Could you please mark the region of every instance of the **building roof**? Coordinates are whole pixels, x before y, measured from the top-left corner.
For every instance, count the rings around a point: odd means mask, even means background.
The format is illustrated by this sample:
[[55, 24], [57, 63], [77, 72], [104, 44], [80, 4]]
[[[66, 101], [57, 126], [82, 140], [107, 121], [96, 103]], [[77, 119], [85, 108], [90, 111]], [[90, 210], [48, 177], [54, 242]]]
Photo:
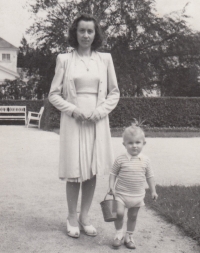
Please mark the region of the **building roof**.
[[0, 50], [2, 48], [6, 48], [18, 50], [18, 48], [8, 42], [2, 38], [0, 36]]
[[13, 76], [18, 77], [19, 77], [19, 74], [18, 73], [4, 67], [0, 65], [0, 71], [6, 72], [7, 73]]

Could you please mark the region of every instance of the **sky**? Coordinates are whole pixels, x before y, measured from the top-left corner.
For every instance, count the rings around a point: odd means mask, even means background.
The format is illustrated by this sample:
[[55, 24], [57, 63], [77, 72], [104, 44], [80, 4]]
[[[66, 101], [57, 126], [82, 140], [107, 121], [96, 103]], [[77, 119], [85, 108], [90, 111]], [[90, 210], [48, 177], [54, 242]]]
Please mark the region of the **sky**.
[[[32, 24], [31, 13], [30, 14], [25, 6], [28, 0], [0, 0], [0, 37], [6, 40], [15, 46], [18, 47], [24, 34], [26, 37], [26, 31], [30, 26]], [[186, 13], [187, 15], [191, 16], [189, 23], [190, 27], [196, 30], [200, 31], [200, 0], [156, 0], [156, 5], [157, 11], [159, 16], [162, 16], [168, 13], [175, 11], [180, 10], [184, 7], [187, 2], [189, 2]]]

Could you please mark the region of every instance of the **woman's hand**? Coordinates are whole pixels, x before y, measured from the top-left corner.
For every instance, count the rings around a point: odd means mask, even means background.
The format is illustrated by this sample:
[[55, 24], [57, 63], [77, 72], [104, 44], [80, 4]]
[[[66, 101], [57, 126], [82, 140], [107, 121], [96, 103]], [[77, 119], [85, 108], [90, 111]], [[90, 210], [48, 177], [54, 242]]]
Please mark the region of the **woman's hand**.
[[87, 117], [83, 111], [78, 108], [75, 108], [75, 109], [72, 114], [72, 118], [73, 117], [77, 120], [78, 120], [82, 121], [87, 120], [88, 117]]
[[93, 122], [96, 122], [100, 120], [101, 118], [100, 114], [96, 109], [88, 119], [89, 120]]

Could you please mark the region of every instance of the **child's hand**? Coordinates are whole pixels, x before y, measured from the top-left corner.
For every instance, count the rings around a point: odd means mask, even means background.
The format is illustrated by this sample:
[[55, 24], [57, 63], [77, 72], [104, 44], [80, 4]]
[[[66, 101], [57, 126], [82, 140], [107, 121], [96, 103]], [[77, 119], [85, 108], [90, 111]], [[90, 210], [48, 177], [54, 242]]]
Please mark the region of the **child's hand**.
[[113, 189], [109, 187], [107, 193], [110, 195], [114, 195], [114, 189]]
[[156, 192], [153, 192], [151, 195], [152, 198], [155, 202], [157, 200], [158, 196]]

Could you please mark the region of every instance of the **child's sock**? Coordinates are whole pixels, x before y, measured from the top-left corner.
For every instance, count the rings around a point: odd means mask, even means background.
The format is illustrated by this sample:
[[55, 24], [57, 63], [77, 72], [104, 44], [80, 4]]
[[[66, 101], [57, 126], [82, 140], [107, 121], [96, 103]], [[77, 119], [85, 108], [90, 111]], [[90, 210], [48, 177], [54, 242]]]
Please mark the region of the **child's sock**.
[[124, 236], [123, 228], [119, 230], [116, 230], [115, 239], [117, 239], [121, 240]]
[[133, 239], [133, 235], [134, 231], [126, 231], [125, 240], [127, 242], [134, 240]]

